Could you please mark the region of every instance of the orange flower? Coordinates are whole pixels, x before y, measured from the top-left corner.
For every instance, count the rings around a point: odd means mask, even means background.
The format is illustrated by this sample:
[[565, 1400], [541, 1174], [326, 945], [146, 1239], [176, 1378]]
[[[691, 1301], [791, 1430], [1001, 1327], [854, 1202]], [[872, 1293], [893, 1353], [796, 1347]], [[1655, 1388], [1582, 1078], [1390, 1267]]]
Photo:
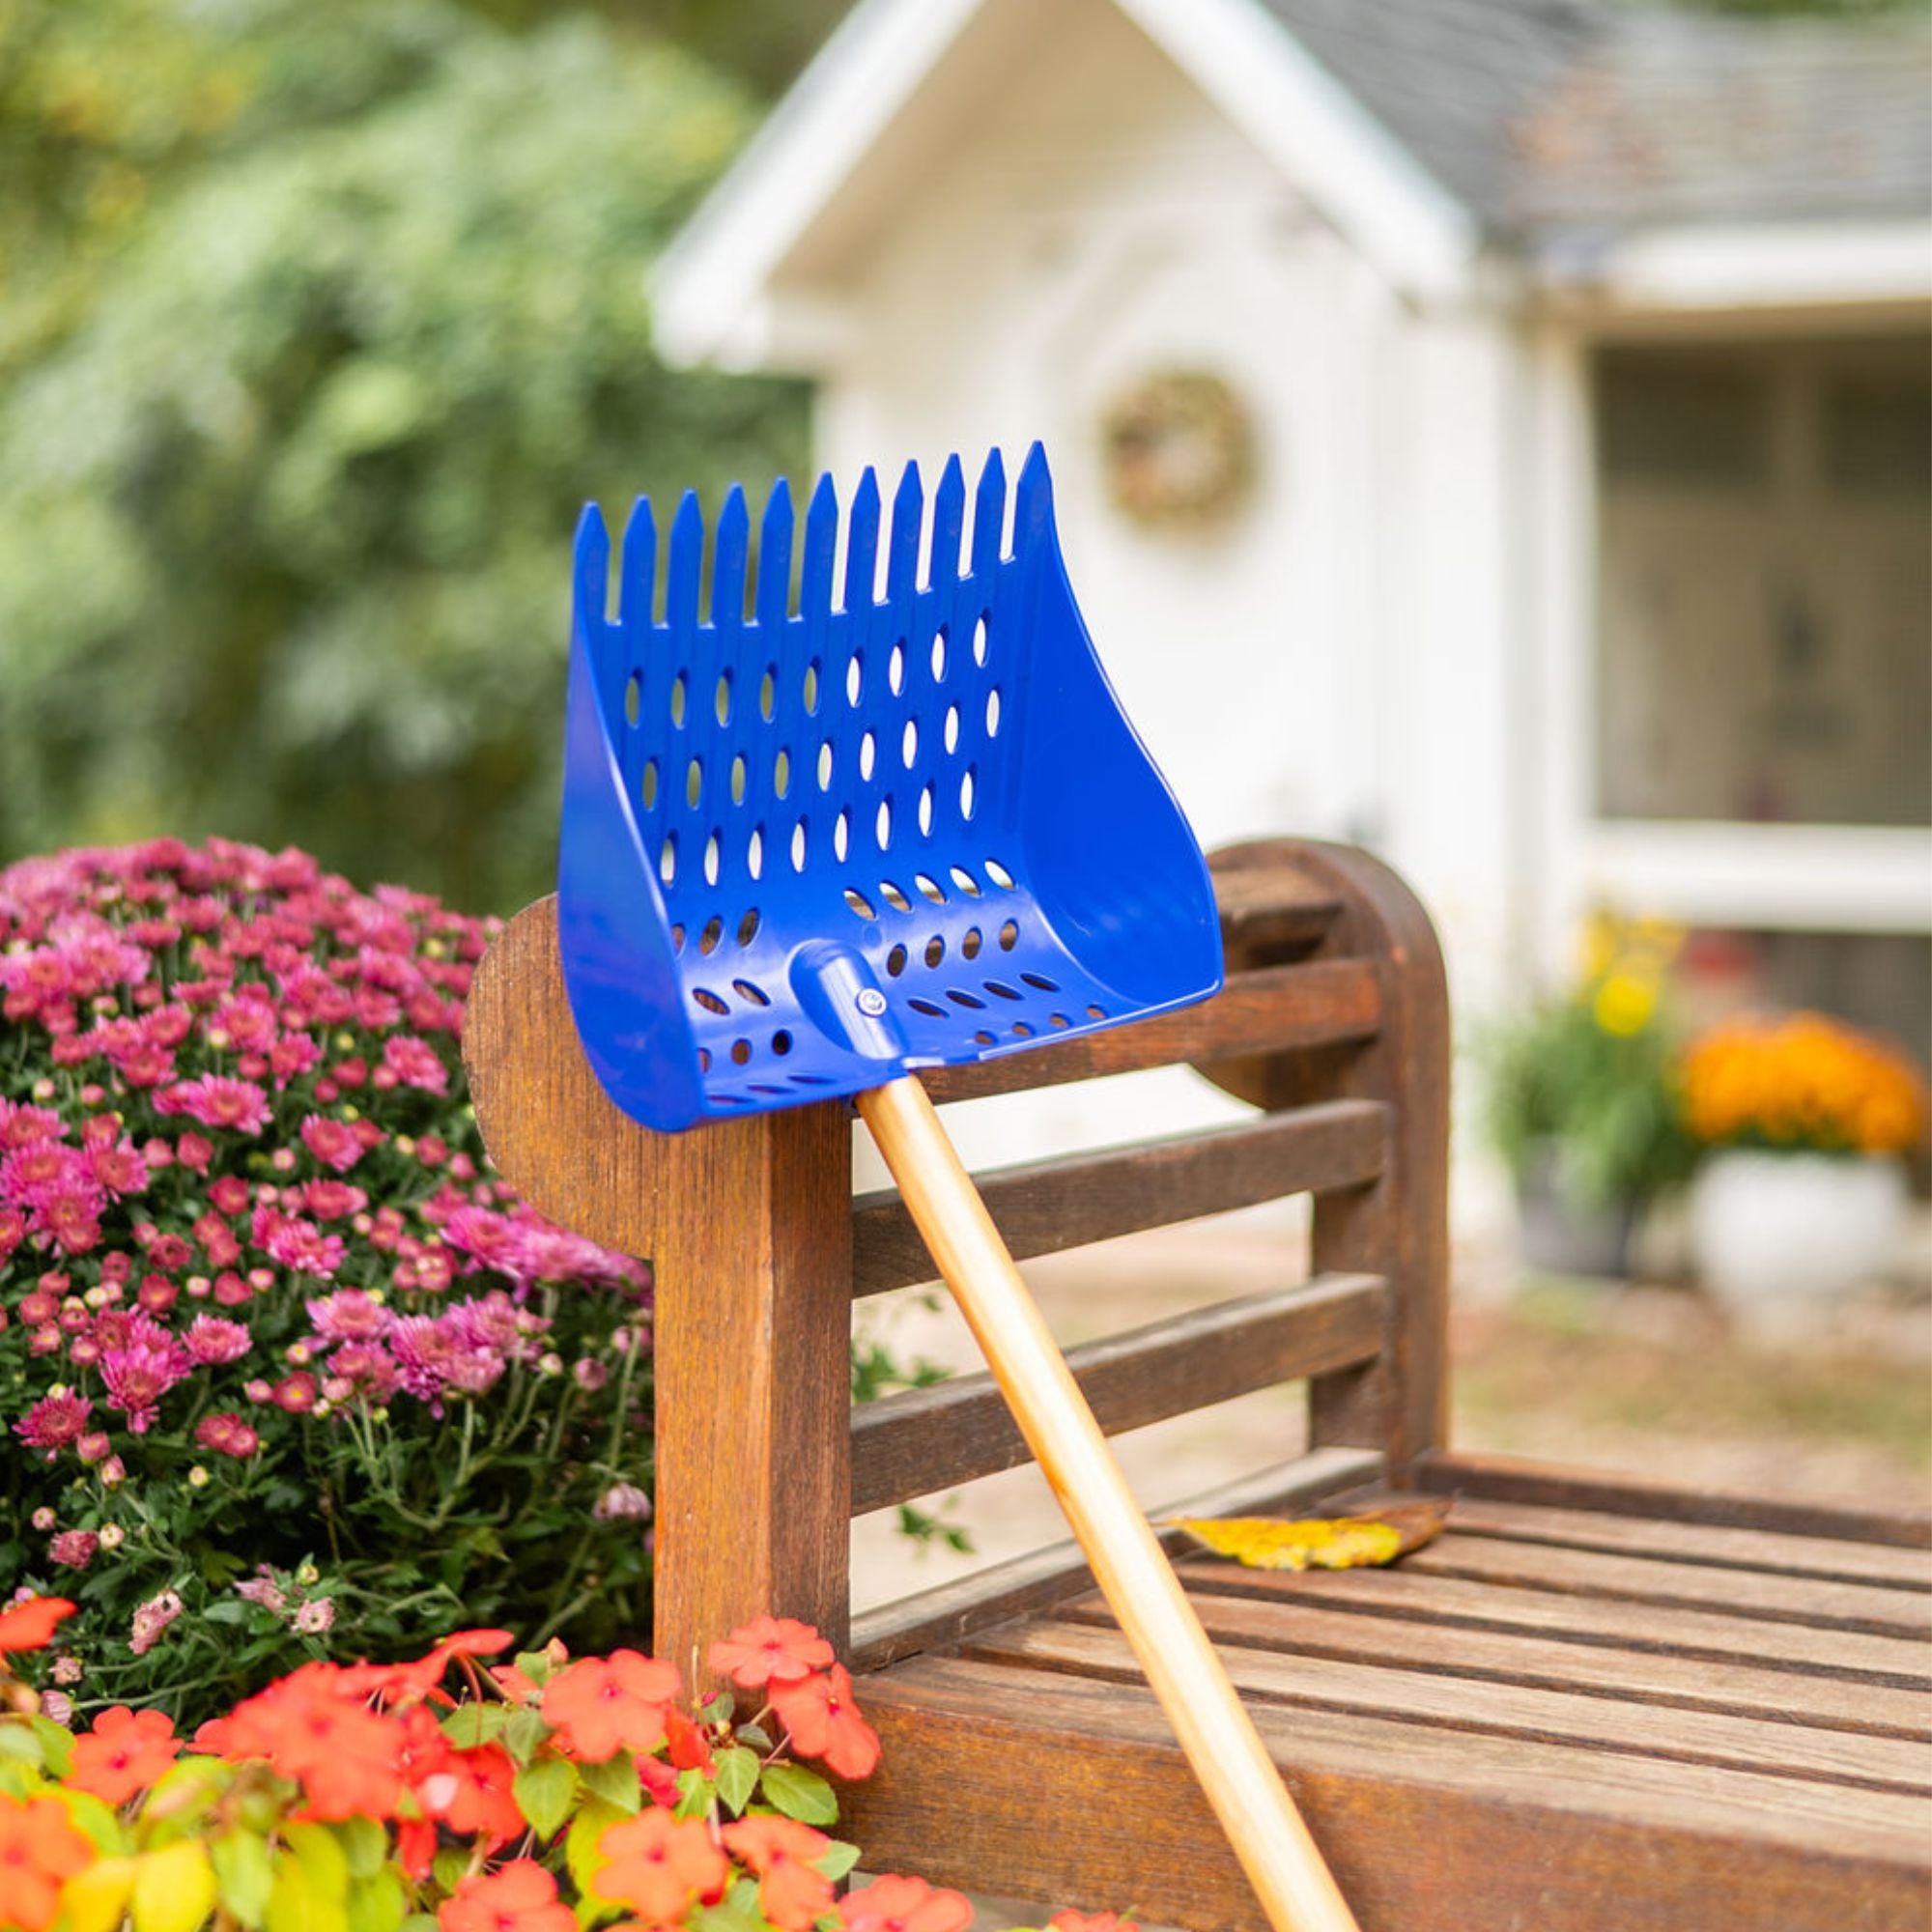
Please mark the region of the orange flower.
[[678, 1770], [698, 1770], [708, 1775], [715, 1773], [715, 1765], [703, 1729], [672, 1705], [666, 1710], [666, 1731], [670, 1764]]
[[810, 1827], [786, 1818], [760, 1816], [724, 1826], [723, 1836], [732, 1854], [760, 1877], [759, 1902], [765, 1918], [781, 1932], [806, 1932], [834, 1905], [834, 1887], [812, 1863], [830, 1849], [831, 1839]]
[[1923, 1084], [1906, 1058], [1868, 1037], [1815, 1013], [1799, 1012], [1778, 1020], [1744, 1018], [1713, 1028], [1695, 1041], [1683, 1058], [1683, 1111], [1691, 1133], [1710, 1145], [1743, 1144], [1884, 1154], [1909, 1151], [1923, 1135], [1927, 1102]]
[[[466, 1836], [482, 1834], [490, 1851], [524, 1832], [526, 1823], [512, 1792], [517, 1766], [499, 1747], [486, 1745], [475, 1749], [452, 1751], [425, 1788], [425, 1808], [453, 1831]], [[439, 1804], [432, 1805], [427, 1802], [429, 1787], [435, 1787]]]
[[598, 1897], [633, 1906], [652, 1923], [670, 1922], [695, 1903], [710, 1902], [722, 1894], [731, 1876], [728, 1861], [704, 1825], [695, 1820], [676, 1820], [668, 1810], [653, 1807], [608, 1828], [598, 1840], [598, 1850], [609, 1862], [594, 1877], [591, 1887]]
[[867, 1777], [876, 1766], [880, 1750], [879, 1739], [853, 1702], [851, 1677], [842, 1665], [834, 1664], [827, 1675], [814, 1675], [795, 1684], [773, 1684], [770, 1692], [771, 1702], [800, 1753], [820, 1759], [838, 1776], [850, 1779]]
[[171, 1719], [158, 1711], [145, 1710], [137, 1714], [122, 1705], [101, 1712], [90, 1732], [75, 1739], [71, 1753], [71, 1770], [66, 1781], [115, 1807], [154, 1783], [165, 1773], [185, 1742], [174, 1735]]
[[60, 1621], [75, 1612], [76, 1605], [69, 1600], [47, 1597], [34, 1597], [13, 1604], [0, 1612], [0, 1654], [37, 1650], [47, 1646]]
[[1049, 1922], [1050, 1932], [1141, 1932], [1138, 1924], [1131, 1919], [1124, 1919], [1110, 1912], [1088, 1915], [1070, 1910], [1063, 1910], [1053, 1916]]
[[37, 1932], [52, 1925], [59, 1910], [62, 1882], [92, 1865], [97, 1855], [90, 1841], [73, 1829], [66, 1809], [53, 1798], [39, 1798], [27, 1803], [0, 1793], [0, 1906], [8, 1916], [8, 1922]]
[[400, 1719], [367, 1709], [354, 1690], [353, 1673], [324, 1662], [310, 1662], [236, 1708], [227, 1718], [205, 1723], [197, 1733], [196, 1747], [234, 1760], [265, 1758], [278, 1774], [300, 1782], [314, 1815], [327, 1822], [362, 1813], [379, 1818], [392, 1817], [403, 1791], [403, 1770], [411, 1737]]
[[747, 1690], [763, 1689], [767, 1684], [796, 1682], [834, 1662], [833, 1647], [810, 1626], [794, 1619], [760, 1616], [711, 1646], [707, 1659], [710, 1669]]
[[454, 1895], [438, 1908], [438, 1923], [442, 1932], [577, 1932], [577, 1920], [572, 1909], [558, 1901], [555, 1882], [552, 1874], [531, 1860], [518, 1860], [506, 1864], [493, 1874], [469, 1876], [460, 1882]]
[[673, 1666], [622, 1648], [606, 1659], [584, 1658], [569, 1665], [546, 1685], [540, 1709], [566, 1751], [588, 1762], [606, 1761], [623, 1747], [637, 1753], [650, 1752], [665, 1741], [667, 1710], [681, 1685]]
[[514, 1634], [494, 1628], [452, 1633], [419, 1660], [384, 1665], [363, 1663], [345, 1667], [344, 1684], [361, 1696], [380, 1693], [386, 1701], [393, 1702], [437, 1695], [445, 1703], [454, 1701], [438, 1690], [452, 1660], [458, 1657], [488, 1657], [514, 1641]]
[[846, 1932], [965, 1932], [974, 1917], [972, 1904], [960, 1892], [934, 1889], [921, 1879], [888, 1875], [875, 1880], [867, 1889], [839, 1901], [837, 1911]]

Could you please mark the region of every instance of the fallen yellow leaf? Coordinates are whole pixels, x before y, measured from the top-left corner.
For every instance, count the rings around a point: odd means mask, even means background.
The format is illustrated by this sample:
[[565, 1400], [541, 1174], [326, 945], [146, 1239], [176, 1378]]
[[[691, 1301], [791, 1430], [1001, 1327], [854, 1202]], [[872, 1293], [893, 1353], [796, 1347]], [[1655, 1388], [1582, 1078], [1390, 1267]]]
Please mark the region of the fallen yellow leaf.
[[1213, 1552], [1253, 1568], [1298, 1571], [1313, 1568], [1333, 1570], [1383, 1565], [1435, 1538], [1451, 1507], [1447, 1501], [1393, 1506], [1373, 1516], [1292, 1520], [1259, 1518], [1212, 1520], [1171, 1518], [1170, 1522]]

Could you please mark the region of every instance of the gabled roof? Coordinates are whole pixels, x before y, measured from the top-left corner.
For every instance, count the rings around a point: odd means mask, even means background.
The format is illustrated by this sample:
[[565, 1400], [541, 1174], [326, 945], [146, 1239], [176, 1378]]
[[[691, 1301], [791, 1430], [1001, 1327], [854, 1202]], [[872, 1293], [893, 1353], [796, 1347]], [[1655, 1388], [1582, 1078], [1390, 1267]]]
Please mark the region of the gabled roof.
[[1659, 7], [1566, 0], [1263, 0], [1271, 14], [1473, 212], [1490, 237], [1536, 250], [1568, 232], [1681, 225], [1924, 217], [1932, 209], [1932, 36], [1917, 16], [1853, 22], [1700, 14]]
[[[1112, 0], [1396, 287], [1424, 297], [1463, 291], [1484, 250], [1511, 255], [1552, 282], [1598, 279], [1618, 259], [1685, 287], [1704, 273], [1701, 237], [1767, 300], [1788, 282], [1806, 299], [1921, 295], [1932, 266], [1932, 32], [1918, 22], [1835, 22], [1694, 14], [1630, 0]], [[670, 359], [810, 367], [836, 336], [838, 317], [794, 291], [773, 299], [784, 264], [875, 151], [903, 132], [908, 105], [990, 15], [1014, 16], [1014, 0], [861, 0], [659, 264], [654, 277], [659, 343]]]

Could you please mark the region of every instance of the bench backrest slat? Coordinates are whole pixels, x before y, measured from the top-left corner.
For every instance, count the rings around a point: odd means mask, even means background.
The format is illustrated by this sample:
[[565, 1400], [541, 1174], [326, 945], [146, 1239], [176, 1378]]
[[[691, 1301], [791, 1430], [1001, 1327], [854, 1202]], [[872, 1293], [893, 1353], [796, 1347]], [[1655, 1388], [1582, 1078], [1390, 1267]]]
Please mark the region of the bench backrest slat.
[[[1119, 1434], [1282, 1383], [1372, 1361], [1380, 1347], [1387, 1287], [1378, 1275], [1326, 1276], [1229, 1301], [1066, 1350], [1066, 1358], [1105, 1434]], [[851, 1506], [856, 1516], [1019, 1465], [1030, 1457], [1017, 1426], [990, 1376], [980, 1372], [882, 1399], [854, 1411]]]
[[[1379, 1101], [1342, 1100], [1291, 1109], [1223, 1127], [1091, 1153], [1029, 1163], [976, 1175], [982, 1198], [1014, 1258], [1022, 1261], [1138, 1232], [1253, 1206], [1299, 1192], [1323, 1193], [1373, 1182], [1386, 1166], [1388, 1111]], [[931, 1258], [895, 1189], [860, 1196], [853, 1206], [853, 1291], [863, 1297], [933, 1279]]]

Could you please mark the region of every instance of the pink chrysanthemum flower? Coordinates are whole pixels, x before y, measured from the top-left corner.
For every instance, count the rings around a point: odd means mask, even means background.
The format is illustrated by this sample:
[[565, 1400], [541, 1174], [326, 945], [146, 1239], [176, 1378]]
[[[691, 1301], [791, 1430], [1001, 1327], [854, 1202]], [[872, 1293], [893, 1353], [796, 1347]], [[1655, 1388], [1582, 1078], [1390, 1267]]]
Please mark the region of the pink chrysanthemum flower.
[[130, 1648], [136, 1657], [143, 1656], [156, 1644], [169, 1627], [182, 1613], [184, 1605], [181, 1598], [174, 1591], [166, 1591], [137, 1607], [131, 1620]]
[[385, 1040], [382, 1062], [401, 1084], [428, 1093], [440, 1095], [447, 1092], [448, 1070], [440, 1057], [426, 1042], [400, 1035]]
[[64, 1136], [65, 1130], [58, 1115], [49, 1109], [12, 1101], [0, 1096], [0, 1152], [17, 1150], [42, 1141], [58, 1140]]
[[14, 1433], [31, 1447], [53, 1453], [75, 1441], [85, 1433], [92, 1406], [88, 1400], [70, 1391], [43, 1396], [14, 1425]]
[[392, 1319], [387, 1309], [365, 1290], [346, 1289], [325, 1297], [309, 1299], [305, 1305], [317, 1336], [327, 1342], [365, 1342], [378, 1339], [386, 1331]]
[[330, 1279], [347, 1252], [342, 1236], [325, 1234], [311, 1222], [265, 1206], [257, 1208], [252, 1220], [252, 1242], [284, 1267], [326, 1280]]
[[216, 1411], [204, 1417], [196, 1427], [194, 1438], [198, 1445], [237, 1460], [244, 1460], [256, 1453], [260, 1445], [259, 1434], [233, 1411]]
[[75, 1529], [59, 1532], [51, 1538], [48, 1548], [49, 1559], [57, 1566], [85, 1570], [98, 1552], [100, 1539], [95, 1531]]
[[214, 1074], [210, 1074], [161, 1090], [155, 1099], [156, 1112], [167, 1115], [187, 1114], [204, 1125], [256, 1136], [267, 1126], [271, 1117], [268, 1094], [254, 1082]]
[[129, 1431], [144, 1435], [156, 1418], [159, 1399], [188, 1374], [193, 1362], [186, 1350], [173, 1342], [163, 1348], [140, 1342], [108, 1350], [102, 1356], [99, 1369], [110, 1406], [126, 1412]]
[[204, 1365], [216, 1365], [236, 1361], [248, 1352], [252, 1343], [248, 1329], [241, 1323], [227, 1319], [204, 1314], [196, 1317], [185, 1334], [185, 1346], [196, 1361]]
[[302, 1122], [299, 1130], [301, 1140], [310, 1152], [321, 1164], [345, 1174], [360, 1159], [364, 1151], [360, 1139], [350, 1124], [312, 1114]]

